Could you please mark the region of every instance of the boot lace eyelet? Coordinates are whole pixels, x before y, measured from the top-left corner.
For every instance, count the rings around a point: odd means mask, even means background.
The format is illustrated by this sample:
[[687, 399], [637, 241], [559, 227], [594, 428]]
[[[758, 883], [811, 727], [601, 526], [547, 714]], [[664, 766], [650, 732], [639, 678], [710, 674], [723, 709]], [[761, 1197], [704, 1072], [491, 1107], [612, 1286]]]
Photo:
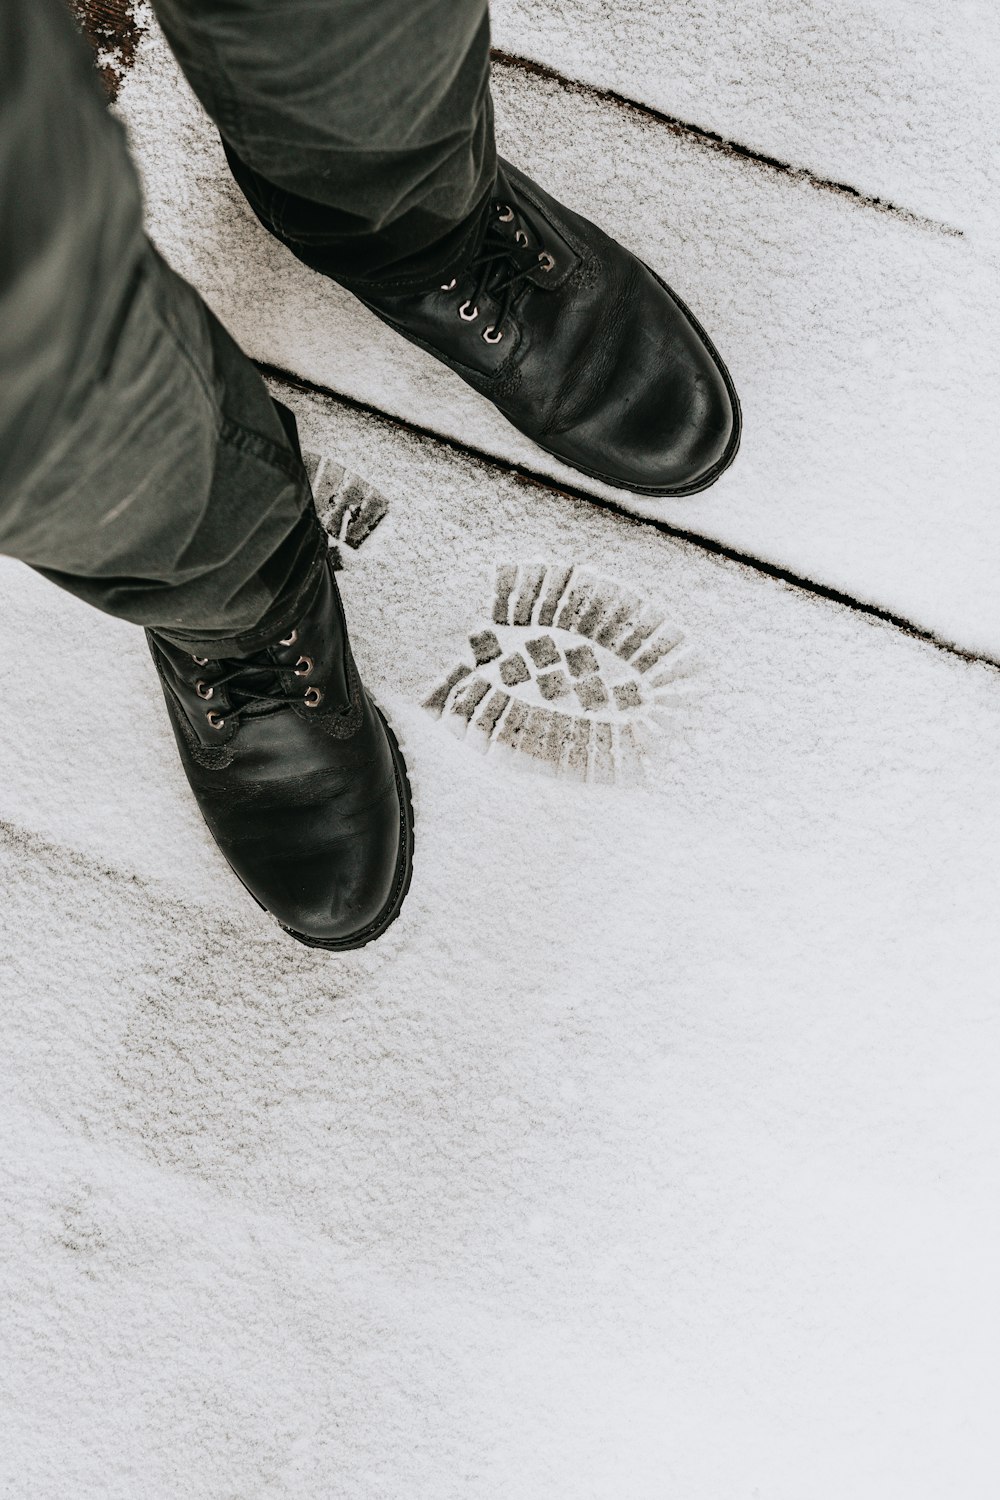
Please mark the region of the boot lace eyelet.
[[199, 666], [204, 666], [208, 664], [208, 658], [203, 658], [193, 654], [192, 661]]
[[457, 284], [457, 277], [453, 277], [447, 284], [442, 284], [440, 288], [441, 292], [448, 292], [454, 289]]
[[310, 687], [306, 692], [304, 696], [304, 702], [306, 707], [311, 708], [317, 707], [322, 700], [323, 694], [317, 687]]
[[508, 223], [512, 221], [514, 217], [513, 209], [508, 205], [499, 205], [498, 217], [500, 222]]
[[479, 313], [478, 307], [473, 307], [470, 313], [466, 311], [470, 305], [469, 301], [465, 301], [459, 309], [459, 317], [466, 321], [473, 321], [478, 317]]
[[526, 234], [523, 231], [519, 230], [515, 232], [515, 239], [517, 243], [525, 247], [527, 246], [529, 242]]
[[225, 725], [225, 718], [216, 711], [212, 710], [206, 715], [209, 725], [216, 730], [222, 730]]
[[201, 680], [195, 683], [195, 689], [199, 697], [206, 701], [210, 700], [214, 694], [214, 687]]
[[490, 328], [484, 330], [482, 337], [489, 344], [496, 344], [500, 342], [503, 337], [503, 330], [498, 328]]
[[314, 665], [314, 661], [310, 656], [302, 655], [299, 658], [293, 670], [295, 675], [299, 677], [307, 677], [312, 672]]
[[297, 631], [294, 627], [288, 636], [279, 640], [279, 644], [283, 646], [290, 646], [295, 644], [298, 638]]
[[547, 273], [553, 271], [555, 264], [554, 258], [547, 252], [543, 251], [539, 253], [538, 260], [539, 265], [542, 270]]

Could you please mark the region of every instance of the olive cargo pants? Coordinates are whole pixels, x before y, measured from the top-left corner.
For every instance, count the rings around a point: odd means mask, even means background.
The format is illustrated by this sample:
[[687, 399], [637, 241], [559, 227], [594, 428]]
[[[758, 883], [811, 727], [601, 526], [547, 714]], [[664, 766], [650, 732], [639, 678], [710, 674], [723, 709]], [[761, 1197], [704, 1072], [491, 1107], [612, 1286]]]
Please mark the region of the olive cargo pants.
[[[294, 619], [325, 550], [288, 414], [276, 408], [256, 371], [194, 291], [166, 265], [143, 234], [139, 186], [120, 127], [104, 107], [88, 52], [60, 0], [5, 0], [0, 9], [0, 548], [106, 612], [158, 629], [175, 642], [214, 656], [249, 653]], [[473, 253], [488, 208], [495, 174], [486, 0], [298, 0], [290, 9], [260, 0], [155, 0], [162, 26], [193, 88], [218, 126], [235, 176], [261, 220], [308, 263], [352, 287], [426, 288]]]

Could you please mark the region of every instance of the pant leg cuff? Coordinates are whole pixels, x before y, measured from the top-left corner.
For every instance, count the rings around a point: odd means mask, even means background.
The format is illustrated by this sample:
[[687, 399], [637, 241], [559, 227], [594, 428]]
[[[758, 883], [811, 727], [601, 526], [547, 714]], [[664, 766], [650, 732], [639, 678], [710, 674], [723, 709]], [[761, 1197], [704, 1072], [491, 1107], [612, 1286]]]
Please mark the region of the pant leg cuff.
[[154, 627], [153, 632], [191, 654], [214, 660], [247, 657], [273, 644], [289, 632], [304, 613], [323, 570], [330, 565], [328, 538], [313, 513], [297, 554], [292, 573], [294, 583], [286, 586], [261, 619], [249, 629], [228, 635]]

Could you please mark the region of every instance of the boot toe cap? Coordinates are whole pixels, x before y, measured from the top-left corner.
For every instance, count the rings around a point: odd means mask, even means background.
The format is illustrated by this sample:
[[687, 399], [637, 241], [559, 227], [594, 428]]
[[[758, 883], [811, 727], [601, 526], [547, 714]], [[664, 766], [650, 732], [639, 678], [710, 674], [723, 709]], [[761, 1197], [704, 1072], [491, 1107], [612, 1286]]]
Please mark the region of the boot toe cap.
[[396, 788], [360, 815], [324, 835], [321, 817], [312, 828], [308, 842], [287, 851], [273, 861], [267, 873], [264, 903], [285, 930], [311, 946], [354, 947], [391, 910], [406, 869], [403, 822]]
[[[357, 947], [380, 935], [397, 913], [407, 889], [412, 862], [413, 820], [405, 764], [390, 732], [377, 712], [367, 708], [356, 754], [351, 754], [352, 742], [323, 738], [317, 749], [331, 761], [325, 770], [291, 778], [281, 775], [264, 792], [259, 785], [246, 787], [223, 807], [201, 803], [217, 840], [243, 885], [286, 932], [309, 945], [334, 949]], [[306, 754], [300, 743], [300, 765]]]
[[735, 452], [740, 420], [738, 405], [724, 366], [690, 313], [659, 279], [648, 273], [637, 309], [641, 313], [642, 335], [632, 342], [641, 353], [633, 362], [633, 379], [638, 392], [622, 430], [627, 439], [620, 457], [630, 470], [633, 484], [639, 490], [675, 492], [699, 488], [721, 473]]
[[738, 436], [739, 416], [723, 377], [707, 356], [698, 364], [688, 361], [684, 370], [672, 369], [666, 377], [650, 379], [635, 401], [618, 403], [612, 419], [590, 424], [591, 430], [573, 433], [564, 453], [552, 450], [606, 483], [640, 493], [668, 495], [689, 492], [709, 485], [729, 465]]
[[663, 395], [659, 422], [652, 426], [655, 434], [644, 468], [646, 486], [682, 489], [697, 487], [723, 468], [737, 434], [738, 416], [724, 378], [706, 350], [699, 361], [691, 361], [684, 377], [673, 382]]
[[628, 321], [617, 332], [615, 354], [605, 386], [581, 421], [561, 433], [550, 450], [604, 482], [640, 493], [657, 495], [684, 494], [707, 486], [724, 471], [735, 454], [741, 426], [738, 402], [724, 366], [691, 315], [658, 278], [641, 267]]

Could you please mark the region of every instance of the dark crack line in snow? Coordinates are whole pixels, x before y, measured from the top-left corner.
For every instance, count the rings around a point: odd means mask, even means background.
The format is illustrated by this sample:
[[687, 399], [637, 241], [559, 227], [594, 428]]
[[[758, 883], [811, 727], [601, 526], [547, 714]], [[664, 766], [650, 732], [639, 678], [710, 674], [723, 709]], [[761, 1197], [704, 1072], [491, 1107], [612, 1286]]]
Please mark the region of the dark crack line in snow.
[[[494, 47], [491, 52], [492, 65], [549, 81], [566, 92], [575, 93], [651, 121], [675, 135], [707, 149], [740, 159], [827, 192], [834, 193], [919, 228], [929, 229], [951, 238], [965, 238], [962, 230], [873, 195], [867, 194], [849, 184], [823, 178], [804, 167], [798, 167], [702, 127], [683, 120], [610, 89], [572, 79], [545, 64]], [[93, 46], [108, 96], [114, 101], [123, 78], [132, 66], [143, 28], [135, 20], [132, 0], [69, 0]]]
[[965, 238], [963, 230], [874, 195], [867, 194], [852, 185], [821, 177], [804, 167], [798, 167], [750, 147], [724, 137], [716, 132], [680, 119], [610, 89], [577, 81], [548, 66], [500, 49], [493, 49], [491, 55], [494, 66], [504, 67], [554, 83], [562, 89], [650, 120], [674, 134], [704, 148], [748, 162], [796, 181], [801, 181], [818, 190], [832, 193], [921, 229], [928, 229], [950, 238]]
[[637, 514], [615, 500], [564, 483], [520, 463], [507, 460], [418, 423], [269, 363], [254, 361], [262, 376], [301, 392], [329, 399], [386, 427], [399, 430], [449, 450], [488, 471], [506, 473], [524, 482], [582, 504], [601, 507], [631, 525], [653, 528], [668, 537], [787, 586], [876, 620], [958, 659], [1000, 671], [1000, 660], [962, 647], [888, 609], [860, 599], [704, 535], [677, 526], [656, 517]]

